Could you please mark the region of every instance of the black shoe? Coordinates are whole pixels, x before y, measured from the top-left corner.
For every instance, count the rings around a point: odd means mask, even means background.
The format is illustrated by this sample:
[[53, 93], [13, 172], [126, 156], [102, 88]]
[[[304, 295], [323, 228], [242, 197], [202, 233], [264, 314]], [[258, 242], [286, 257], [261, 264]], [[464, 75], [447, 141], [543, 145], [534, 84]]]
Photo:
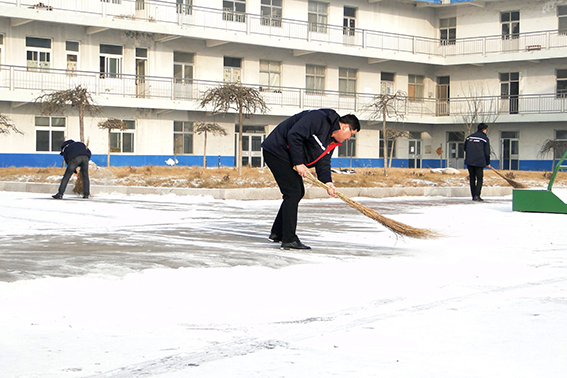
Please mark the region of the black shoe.
[[63, 197], [63, 195], [58, 193], [54, 195], [51, 197], [54, 199], [62, 199]]
[[294, 249], [310, 249], [312, 248], [306, 245], [305, 245], [299, 241], [296, 241], [292, 242], [282, 242], [281, 246], [280, 248], [285, 250]]
[[281, 241], [281, 237], [273, 233], [272, 232], [268, 238], [271, 242], [278, 243], [282, 242]]
[[89, 195], [84, 195], [83, 197], [84, 199], [88, 199], [89, 197]]
[[473, 201], [484, 201], [481, 197], [477, 196], [478, 197], [473, 198]]

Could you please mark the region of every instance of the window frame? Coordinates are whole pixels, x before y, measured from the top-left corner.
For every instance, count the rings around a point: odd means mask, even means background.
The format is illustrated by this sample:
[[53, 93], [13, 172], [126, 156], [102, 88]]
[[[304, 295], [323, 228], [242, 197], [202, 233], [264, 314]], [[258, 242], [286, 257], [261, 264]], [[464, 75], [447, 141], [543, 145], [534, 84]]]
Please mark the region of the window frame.
[[308, 15], [309, 31], [324, 34], [328, 33], [329, 4], [325, 2], [315, 0], [308, 0]]
[[456, 45], [456, 34], [457, 22], [456, 17], [447, 18], [439, 19], [439, 25], [440, 45], [444, 46], [447, 45]]
[[306, 64], [306, 94], [311, 95], [323, 95], [325, 91], [326, 71], [326, 66], [317, 65], [311, 64]]
[[[223, 21], [238, 22], [242, 23], [246, 22], [246, 0], [223, 0]], [[227, 6], [230, 5], [230, 7]]]
[[424, 98], [425, 80], [425, 76], [423, 75], [408, 74], [408, 101], [415, 102], [422, 102]]
[[500, 13], [500, 19], [502, 34], [502, 40], [518, 39], [520, 32], [520, 11], [505, 11]]
[[282, 27], [283, 5], [282, 0], [261, 0], [261, 25], [263, 26]]
[[[35, 116], [34, 120], [36, 143], [36, 152], [61, 152], [61, 145], [65, 139], [65, 135], [67, 130], [67, 121], [66, 117], [56, 116]], [[46, 148], [40, 148], [40, 143], [46, 138], [40, 138], [39, 135], [47, 135], [47, 144]], [[56, 125], [61, 121], [62, 119], [62, 125]], [[39, 125], [37, 121], [43, 121]]]
[[176, 13], [179, 14], [192, 15], [193, 6], [192, 2], [194, 1], [192, 0], [176, 0]]
[[[136, 120], [122, 120], [126, 125], [126, 130], [114, 129], [110, 130], [109, 153], [135, 153], [135, 144]], [[125, 148], [125, 142], [126, 136], [130, 138], [128, 149]]]
[[556, 69], [556, 97], [559, 98], [567, 98], [567, 69]]
[[[357, 85], [358, 69], [342, 67], [339, 67], [339, 96], [344, 97], [352, 97], [356, 95], [357, 91]], [[341, 88], [344, 87], [344, 90]]]
[[[190, 121], [173, 121], [173, 153], [176, 155], [194, 155], [194, 122]], [[181, 141], [180, 151], [177, 151], [179, 141]], [[186, 143], [189, 138], [190, 142]]]
[[270, 60], [260, 59], [259, 66], [259, 79], [260, 91], [281, 92], [282, 61], [274, 61]]
[[[52, 39], [48, 38], [32, 37], [26, 37], [26, 44], [25, 48], [26, 54], [26, 65], [28, 70], [31, 71], [46, 72], [50, 70], [51, 66], [51, 57], [52, 53], [53, 43]], [[44, 46], [40, 46], [40, 42], [48, 42], [49, 47]], [[35, 65], [29, 65], [32, 61], [36, 63]], [[31, 54], [34, 59], [30, 59], [30, 52]]]
[[[122, 69], [124, 54], [124, 47], [120, 45], [99, 44], [99, 62], [100, 78], [116, 78], [120, 79], [122, 74]], [[119, 48], [121, 53], [119, 54], [114, 53], [110, 52], [102, 52], [103, 46], [115, 48]], [[111, 62], [115, 62], [115, 70], [113, 71], [110, 70], [112, 66]]]

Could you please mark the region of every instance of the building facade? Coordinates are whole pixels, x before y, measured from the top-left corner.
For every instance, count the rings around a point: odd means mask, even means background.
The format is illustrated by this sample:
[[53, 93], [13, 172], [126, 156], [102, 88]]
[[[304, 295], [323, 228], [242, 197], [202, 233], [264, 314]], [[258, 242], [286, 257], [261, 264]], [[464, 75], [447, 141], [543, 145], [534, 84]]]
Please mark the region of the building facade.
[[[101, 110], [98, 115], [85, 115], [85, 134], [97, 165], [105, 166], [110, 148], [110, 165], [164, 165], [176, 160], [181, 165], [203, 165], [204, 135], [193, 132], [196, 122], [215, 122], [226, 129], [228, 136], [207, 136], [207, 166], [234, 166], [237, 148], [238, 114], [214, 114], [199, 105], [202, 92], [225, 82], [239, 82], [259, 90], [270, 109], [267, 114], [256, 114], [243, 121], [243, 165], [263, 166], [260, 142], [280, 121], [303, 110], [332, 107], [340, 114], [354, 113], [360, 118], [363, 130], [334, 154], [334, 167], [383, 167], [382, 120], [369, 110], [377, 95], [404, 92], [408, 99], [397, 107], [402, 119], [387, 118], [387, 128], [409, 131], [411, 136], [387, 142], [394, 150], [393, 167], [464, 167], [463, 136], [480, 122], [489, 124], [493, 166], [502, 169], [551, 170], [555, 154], [540, 152], [545, 142], [567, 140], [567, 1], [507, 0], [353, 0], [348, 2], [332, 0], [97, 0], [0, 0], [0, 113], [6, 115], [23, 133], [0, 134], [0, 166], [60, 166], [59, 146], [64, 139], [79, 139], [79, 115], [73, 107], [59, 114], [41, 115], [35, 99], [42, 94], [84, 86]], [[109, 132], [98, 127], [99, 123], [111, 118], [123, 120], [128, 128]]]

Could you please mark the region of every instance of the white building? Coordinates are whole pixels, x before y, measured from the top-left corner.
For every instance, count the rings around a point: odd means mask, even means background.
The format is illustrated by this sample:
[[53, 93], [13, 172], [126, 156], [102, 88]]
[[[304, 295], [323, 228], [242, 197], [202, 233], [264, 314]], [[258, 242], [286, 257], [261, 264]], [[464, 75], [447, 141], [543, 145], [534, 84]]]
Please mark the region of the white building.
[[492, 165], [503, 169], [550, 170], [554, 156], [539, 154], [544, 141], [567, 139], [567, 0], [353, 0], [346, 2], [329, 0], [61, 0], [0, 0], [0, 113], [9, 117], [24, 134], [0, 134], [0, 166], [60, 166], [59, 145], [66, 138], [79, 139], [79, 118], [76, 109], [43, 117], [34, 101], [39, 95], [80, 85], [86, 87], [102, 110], [97, 116], [85, 115], [85, 130], [96, 165], [107, 165], [108, 133], [97, 125], [110, 117], [127, 121], [129, 130], [111, 132], [111, 165], [162, 165], [176, 155], [180, 165], [203, 165], [204, 136], [192, 133], [193, 122], [216, 122], [229, 132], [228, 136], [209, 136], [207, 144], [208, 166], [235, 164], [238, 117], [234, 114], [214, 116], [198, 105], [202, 92], [225, 81], [237, 81], [260, 90], [270, 108], [269, 115], [258, 114], [244, 121], [244, 164], [262, 165], [261, 140], [284, 118], [306, 109], [333, 108], [340, 114], [354, 113], [361, 119], [363, 130], [334, 154], [334, 166], [383, 166], [380, 148], [382, 121], [371, 119], [367, 106], [376, 94], [403, 91], [409, 94], [402, 123], [388, 118], [388, 127], [411, 131], [411, 138], [396, 140], [394, 166], [415, 167], [463, 166], [462, 143], [465, 119], [488, 123], [493, 152]]

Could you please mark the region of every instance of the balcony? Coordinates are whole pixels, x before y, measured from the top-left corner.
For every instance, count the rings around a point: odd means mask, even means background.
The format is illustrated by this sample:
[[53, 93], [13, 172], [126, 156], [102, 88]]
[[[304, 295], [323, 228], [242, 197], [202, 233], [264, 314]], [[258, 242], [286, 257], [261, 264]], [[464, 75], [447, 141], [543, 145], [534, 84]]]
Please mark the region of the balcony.
[[[88, 89], [100, 106], [119, 106], [168, 110], [199, 110], [200, 97], [206, 90], [223, 83], [219, 82], [193, 79], [189, 80], [170, 77], [141, 76], [122, 74], [105, 75], [98, 72], [78, 71], [70, 72], [66, 70], [31, 68], [20, 66], [0, 65], [0, 101], [30, 102], [41, 93], [64, 90], [80, 85]], [[497, 96], [467, 97], [459, 97], [441, 100], [429, 98], [417, 98], [413, 101], [409, 101], [398, 110], [408, 116], [417, 118], [428, 117], [439, 122], [455, 122], [454, 117], [463, 117], [471, 114], [471, 109], [478, 109], [477, 115], [491, 116], [541, 114], [558, 114], [567, 113], [567, 97], [553, 93], [547, 94], [520, 95], [507, 97]], [[368, 120], [367, 105], [373, 101], [373, 95], [366, 93], [343, 93], [335, 91], [309, 91], [304, 88], [284, 87], [271, 87], [267, 90], [256, 84], [244, 84], [258, 90], [269, 107], [283, 109], [282, 114], [291, 114], [303, 109], [332, 108], [342, 113], [352, 112], [358, 114], [361, 119]]]
[[[279, 19], [275, 22], [267, 22], [265, 17], [248, 13], [228, 14], [225, 10], [192, 6], [188, 7], [156, 0], [116, 0], [105, 2], [94, 0], [46, 0], [40, 4], [35, 0], [0, 0], [0, 6], [8, 10], [7, 5], [12, 5], [20, 11], [13, 14], [7, 13], [3, 16], [66, 23], [73, 23], [73, 15], [77, 14], [94, 16], [91, 26], [103, 27], [108, 24], [101, 21], [99, 26], [94, 18], [111, 19], [149, 23], [154, 27], [156, 33], [162, 28], [166, 32], [172, 24], [195, 30], [230, 32], [225, 38], [229, 42], [234, 40], [234, 34], [249, 35], [272, 38], [290, 42], [289, 46], [294, 46], [298, 42], [313, 43], [312, 50], [317, 51], [319, 45], [329, 45], [355, 48], [370, 57], [385, 53], [407, 54], [411, 56], [439, 57], [438, 64], [445, 64], [444, 58], [458, 57], [462, 58], [495, 56], [496, 54], [519, 53], [525, 58], [526, 54], [539, 54], [567, 47], [567, 34], [556, 30], [530, 32], [514, 35], [513, 39], [504, 38], [500, 35], [459, 38], [449, 45], [436, 38], [399, 34], [359, 28], [345, 30], [343, 26], [327, 25], [323, 28], [314, 28], [306, 21]], [[328, 53], [328, 46], [323, 46], [320, 50]], [[180, 27], [178, 35], [183, 35], [184, 31]], [[264, 45], [273, 45], [273, 42], [265, 41]], [[62, 13], [70, 16], [66, 18], [59, 17]]]

